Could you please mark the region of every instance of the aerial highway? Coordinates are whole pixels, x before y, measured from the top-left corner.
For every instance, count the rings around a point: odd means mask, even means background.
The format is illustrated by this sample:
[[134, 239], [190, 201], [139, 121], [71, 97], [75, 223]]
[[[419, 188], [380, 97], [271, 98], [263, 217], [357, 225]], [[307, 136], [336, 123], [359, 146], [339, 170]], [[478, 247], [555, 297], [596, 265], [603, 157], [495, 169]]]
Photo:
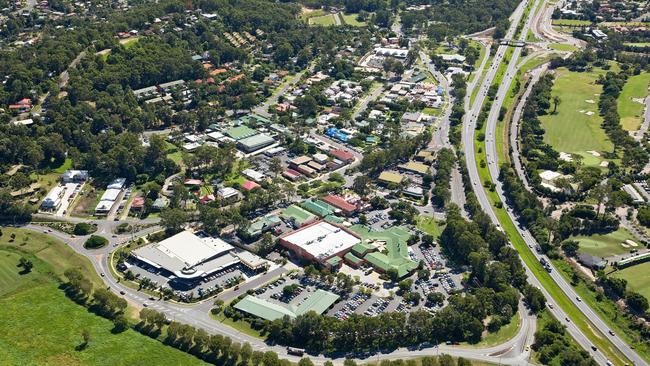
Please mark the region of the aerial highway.
[[[478, 199], [481, 205], [491, 218], [495, 224], [500, 225], [499, 221], [482, 186], [475, 157], [474, 146], [474, 134], [477, 118], [487, 96], [487, 92], [494, 79], [505, 54], [508, 46], [500, 46], [494, 59], [484, 78], [481, 88], [475, 102], [467, 111], [463, 131], [463, 139], [464, 149], [469, 175]], [[517, 219], [512, 210], [508, 207], [502, 187], [498, 179], [499, 171], [495, 134], [499, 111], [509, 89], [510, 84], [516, 75], [517, 63], [522, 49], [515, 48], [513, 52], [486, 122], [486, 161], [492, 182], [496, 183], [496, 191], [506, 208], [509, 218], [513, 223], [517, 223]], [[605, 323], [589, 306], [584, 303], [566, 280], [559, 274], [557, 270], [553, 269], [550, 274], [553, 280], [561, 289], [574, 306], [578, 308], [593, 327], [596, 337], [607, 338], [616, 349], [636, 365], [648, 365], [642, 358], [621, 339], [616, 335], [608, 336], [610, 330]], [[564, 322], [569, 332], [584, 349], [588, 350], [597, 362], [602, 365], [606, 365], [610, 362], [600, 350], [596, 349], [590, 339], [570, 319], [563, 309], [559, 306], [527, 266], [530, 281], [542, 290], [552, 307], [551, 311], [555, 317]], [[530, 249], [538, 245], [528, 230], [516, 225], [519, 233]], [[529, 14], [520, 36], [520, 40], [524, 40], [536, 14]], [[513, 21], [506, 38], [511, 38], [514, 34], [517, 22]], [[542, 255], [532, 252], [539, 259]], [[532, 9], [537, 8], [534, 4]]]

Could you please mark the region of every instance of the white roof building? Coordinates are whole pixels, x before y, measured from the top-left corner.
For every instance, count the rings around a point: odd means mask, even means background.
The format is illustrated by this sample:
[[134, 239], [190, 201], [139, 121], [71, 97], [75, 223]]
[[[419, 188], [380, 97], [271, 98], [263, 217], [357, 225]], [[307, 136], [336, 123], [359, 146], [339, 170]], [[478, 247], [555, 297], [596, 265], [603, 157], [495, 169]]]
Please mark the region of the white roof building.
[[361, 242], [360, 238], [342, 228], [329, 223], [325, 221], [320, 221], [310, 225], [306, 226], [291, 233], [281, 238], [281, 243], [293, 250], [301, 257], [323, 261], [335, 255], [346, 251], [350, 249], [355, 245]]
[[133, 251], [132, 255], [139, 260], [157, 268], [162, 268], [180, 278], [187, 279], [200, 278], [230, 266], [239, 262], [239, 259], [231, 254], [233, 246], [218, 238], [206, 237], [201, 238], [189, 231], [183, 231], [160, 242], [142, 247]]
[[63, 191], [63, 186], [57, 186], [52, 188], [41, 204], [41, 208], [49, 210], [58, 208], [61, 204], [61, 198]]
[[267, 177], [263, 174], [255, 170], [251, 169], [246, 169], [242, 171], [242, 174], [248, 178], [257, 182], [260, 182], [266, 178]]

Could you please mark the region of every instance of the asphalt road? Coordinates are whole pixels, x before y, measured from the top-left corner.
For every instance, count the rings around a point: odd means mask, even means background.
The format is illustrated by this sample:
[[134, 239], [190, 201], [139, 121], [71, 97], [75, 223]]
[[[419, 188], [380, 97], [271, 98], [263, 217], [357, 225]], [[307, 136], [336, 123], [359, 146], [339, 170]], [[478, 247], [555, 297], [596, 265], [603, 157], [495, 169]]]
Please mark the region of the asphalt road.
[[[476, 119], [486, 97], [486, 93], [492, 83], [506, 50], [506, 46], [500, 46], [490, 68], [487, 73], [475, 102], [466, 115], [465, 125], [463, 131], [463, 141], [469, 174], [480, 204], [496, 225], [500, 224], [483, 188], [478, 173], [473, 144]], [[486, 127], [486, 150], [488, 169], [492, 180], [496, 185], [496, 190], [501, 200], [506, 206], [509, 217], [513, 222], [517, 223], [516, 217], [507, 205], [502, 187], [498, 179], [498, 157], [496, 153], [496, 142], [494, 138], [499, 111], [516, 71], [517, 60], [521, 52], [521, 48], [515, 48], [489, 114]], [[592, 324], [599, 336], [608, 338], [616, 348], [624, 354], [636, 365], [648, 365], [630, 347], [617, 336], [607, 336], [609, 329], [606, 325], [591, 308], [581, 301], [575, 291], [561, 276], [554, 267], [550, 274], [552, 278], [572, 302], [574, 306], [578, 308]], [[584, 349], [588, 351], [599, 364], [606, 365], [608, 361], [599, 350], [593, 351], [591, 342], [568, 318], [566, 314], [554, 301], [530, 270], [526, 267], [530, 282], [540, 288], [552, 306], [551, 312], [566, 325], [568, 331]], [[518, 231], [529, 247], [534, 248], [537, 244], [528, 231], [518, 227]], [[521, 33], [521, 38], [525, 39], [528, 30], [534, 18], [534, 14], [530, 14]], [[513, 22], [506, 38], [512, 38], [518, 22]], [[540, 255], [533, 251], [538, 260]], [[520, 6], [516, 12], [524, 9]]]

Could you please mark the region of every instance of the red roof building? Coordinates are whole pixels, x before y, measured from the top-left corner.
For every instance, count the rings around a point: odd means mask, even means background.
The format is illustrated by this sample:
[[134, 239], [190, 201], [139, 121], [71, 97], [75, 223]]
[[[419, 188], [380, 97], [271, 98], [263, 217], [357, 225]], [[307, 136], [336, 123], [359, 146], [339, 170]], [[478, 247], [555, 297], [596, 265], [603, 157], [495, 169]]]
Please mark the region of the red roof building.
[[283, 176], [290, 180], [295, 181], [299, 179], [302, 175], [298, 172], [292, 169], [288, 169], [283, 172]]
[[261, 186], [257, 183], [249, 180], [246, 180], [241, 186], [243, 190], [250, 191], [252, 190], [260, 187]]
[[350, 215], [356, 212], [357, 208], [356, 206], [348, 202], [340, 196], [336, 195], [328, 195], [324, 197], [323, 196], [322, 200], [327, 203], [339, 209], [346, 215]]
[[133, 199], [133, 200], [130, 207], [132, 208], [130, 209], [142, 209], [144, 206], [145, 201], [144, 197], [138, 196]]
[[340, 160], [348, 163], [354, 161], [354, 155], [350, 152], [346, 150], [338, 149], [334, 149], [329, 151], [330, 154], [334, 157]]

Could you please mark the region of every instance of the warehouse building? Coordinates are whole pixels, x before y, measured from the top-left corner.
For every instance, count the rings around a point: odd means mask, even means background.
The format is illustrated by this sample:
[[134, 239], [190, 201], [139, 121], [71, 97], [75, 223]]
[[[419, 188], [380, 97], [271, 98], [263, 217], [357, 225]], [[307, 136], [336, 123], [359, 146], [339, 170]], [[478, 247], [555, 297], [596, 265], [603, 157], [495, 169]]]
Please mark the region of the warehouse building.
[[250, 153], [254, 152], [271, 145], [275, 143], [275, 140], [271, 136], [261, 133], [249, 137], [238, 140], [237, 145], [240, 150], [246, 153]]

